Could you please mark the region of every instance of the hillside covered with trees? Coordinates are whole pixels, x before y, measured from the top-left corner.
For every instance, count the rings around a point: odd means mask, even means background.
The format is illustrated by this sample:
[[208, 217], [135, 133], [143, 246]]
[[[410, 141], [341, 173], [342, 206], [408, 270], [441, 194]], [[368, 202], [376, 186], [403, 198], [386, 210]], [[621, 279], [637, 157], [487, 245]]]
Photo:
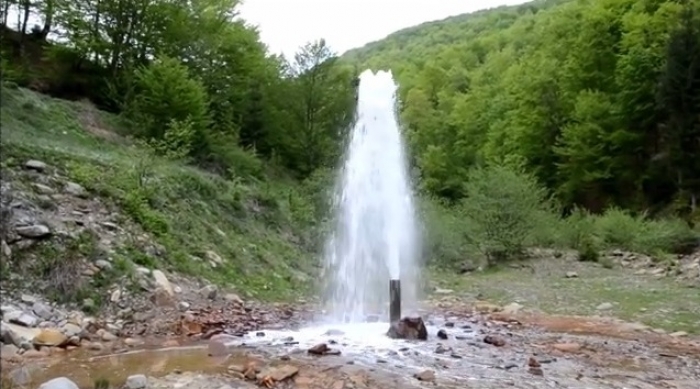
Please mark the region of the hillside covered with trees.
[[401, 113], [424, 190], [451, 201], [466, 197], [468, 178], [472, 167], [498, 164], [526, 170], [568, 209], [575, 205], [598, 213], [613, 206], [630, 210], [679, 215], [697, 221], [700, 190], [700, 1], [625, 0], [540, 0], [513, 7], [504, 7], [454, 17], [410, 28], [345, 54], [344, 59], [361, 67], [392, 70], [400, 85]]

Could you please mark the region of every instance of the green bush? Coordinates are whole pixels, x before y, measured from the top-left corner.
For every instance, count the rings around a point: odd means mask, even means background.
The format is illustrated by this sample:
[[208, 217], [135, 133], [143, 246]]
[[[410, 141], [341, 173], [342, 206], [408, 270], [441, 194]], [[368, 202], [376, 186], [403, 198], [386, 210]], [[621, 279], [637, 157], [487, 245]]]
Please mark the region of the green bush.
[[513, 259], [523, 254], [525, 248], [536, 243], [538, 235], [537, 230], [546, 221], [552, 222], [556, 219], [550, 217], [551, 206], [545, 190], [538, 183], [535, 177], [523, 171], [498, 165], [475, 169], [469, 173], [466, 187], [467, 197], [463, 200], [460, 207], [466, 223], [468, 240], [485, 257], [487, 265], [493, 265], [499, 262]]
[[209, 124], [208, 96], [204, 85], [199, 81], [190, 77], [187, 67], [178, 61], [170, 58], [163, 58], [148, 66], [137, 69], [134, 76], [133, 95], [127, 105], [126, 115], [137, 125], [137, 135], [149, 140], [165, 141], [168, 136], [167, 142], [176, 144], [180, 146], [186, 145], [193, 149], [188, 151], [196, 152], [204, 146], [206, 130]]
[[610, 249], [621, 249], [651, 255], [670, 253], [682, 253], [690, 246], [697, 242], [698, 236], [685, 222], [678, 218], [648, 219], [646, 215], [634, 216], [628, 212], [615, 208], [607, 210], [603, 215], [594, 218], [594, 224], [595, 232], [603, 247]]

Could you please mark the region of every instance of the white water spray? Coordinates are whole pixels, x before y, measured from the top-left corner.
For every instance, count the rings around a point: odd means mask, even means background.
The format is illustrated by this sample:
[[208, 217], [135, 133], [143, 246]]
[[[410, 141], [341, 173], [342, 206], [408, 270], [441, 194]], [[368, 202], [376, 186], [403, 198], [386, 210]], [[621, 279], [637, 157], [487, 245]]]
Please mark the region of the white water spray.
[[401, 279], [403, 308], [414, 308], [417, 299], [419, 236], [414, 203], [403, 143], [397, 119], [396, 98], [397, 87], [390, 72], [382, 71], [375, 73], [367, 69], [360, 76], [357, 120], [352, 132], [334, 199], [335, 228], [327, 243], [325, 260], [328, 286], [326, 296], [331, 316], [334, 321], [357, 323], [365, 321], [368, 315], [386, 316], [389, 303], [389, 279]]

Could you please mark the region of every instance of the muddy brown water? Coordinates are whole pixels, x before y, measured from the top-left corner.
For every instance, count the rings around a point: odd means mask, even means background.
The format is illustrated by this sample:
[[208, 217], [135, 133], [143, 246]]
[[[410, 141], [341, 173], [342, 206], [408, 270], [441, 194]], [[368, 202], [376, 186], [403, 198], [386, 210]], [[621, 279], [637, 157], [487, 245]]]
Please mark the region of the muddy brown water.
[[29, 362], [24, 366], [30, 373], [31, 379], [29, 387], [35, 387], [44, 382], [53, 378], [64, 376], [74, 381], [82, 388], [92, 388], [97, 379], [107, 379], [111, 384], [121, 385], [129, 375], [142, 374], [153, 377], [159, 377], [176, 372], [188, 371], [214, 374], [226, 372], [226, 366], [245, 360], [245, 355], [243, 350], [228, 357], [210, 357], [204, 345], [176, 347], [157, 349], [147, 349], [133, 350], [122, 353], [102, 355], [91, 355], [88, 351], [76, 350], [63, 355], [50, 357], [41, 361]]

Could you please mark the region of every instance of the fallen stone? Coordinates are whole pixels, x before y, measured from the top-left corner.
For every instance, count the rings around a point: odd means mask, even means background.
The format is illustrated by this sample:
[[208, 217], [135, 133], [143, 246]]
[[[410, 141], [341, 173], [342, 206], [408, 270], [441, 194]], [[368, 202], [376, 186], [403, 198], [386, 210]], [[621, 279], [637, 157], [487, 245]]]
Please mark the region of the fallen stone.
[[35, 337], [39, 334], [41, 330], [36, 328], [29, 328], [22, 326], [4, 322], [2, 324], [2, 336], [5, 343], [10, 343], [20, 348], [29, 349], [33, 347], [32, 342]]
[[26, 238], [30, 238], [34, 239], [43, 238], [51, 235], [51, 230], [47, 226], [39, 224], [34, 225], [16, 227], [15, 230], [19, 235]]
[[153, 270], [152, 272], [155, 283], [158, 288], [162, 288], [170, 297], [174, 296], [174, 292], [173, 288], [171, 284], [163, 272], [159, 270]]
[[38, 324], [39, 320], [37, 317], [31, 314], [22, 312], [15, 316], [14, 315], [10, 316], [9, 321], [14, 324], [16, 324], [27, 327], [34, 327]]
[[684, 331], [676, 331], [678, 332], [674, 332], [668, 335], [672, 336], [670, 337], [683, 337], [688, 336], [688, 333]]
[[501, 347], [505, 345], [506, 343], [504, 339], [499, 336], [493, 335], [488, 335], [483, 339], [484, 343], [492, 345], [497, 347]]
[[416, 316], [414, 317], [405, 317], [396, 322], [391, 324], [387, 334], [387, 336], [393, 339], [422, 340], [427, 340], [428, 335], [426, 327], [421, 317]]
[[207, 285], [200, 290], [199, 293], [204, 297], [211, 300], [215, 300], [217, 296], [218, 290], [218, 288], [214, 285]]
[[414, 374], [414, 378], [415, 378], [420, 381], [426, 382], [430, 382], [435, 381], [435, 372], [431, 370], [426, 370], [419, 373]]
[[87, 193], [85, 189], [80, 185], [76, 183], [72, 182], [68, 182], [63, 189], [64, 193], [74, 196], [79, 197], [86, 197]]
[[47, 320], [51, 318], [53, 314], [53, 309], [49, 306], [40, 302], [35, 302], [32, 307], [32, 311], [38, 316], [43, 319]]
[[143, 389], [147, 388], [148, 384], [148, 378], [144, 375], [141, 374], [137, 375], [132, 375], [127, 378], [124, 387], [126, 389]]
[[43, 194], [49, 195], [55, 193], [54, 189], [46, 185], [39, 183], [33, 183], [32, 185], [38, 193]]
[[598, 305], [596, 309], [599, 310], [609, 310], [613, 308], [614, 307], [612, 303], [606, 302], [607, 303], [602, 303], [599, 305]]
[[47, 164], [41, 161], [35, 160], [28, 160], [27, 162], [26, 160], [24, 167], [29, 170], [34, 170], [39, 172], [43, 172], [47, 167]]
[[447, 340], [448, 338], [447, 332], [444, 330], [442, 329], [437, 332], [437, 337], [442, 340]]
[[56, 329], [42, 329], [33, 339], [33, 345], [38, 346], [59, 347], [67, 344], [70, 338], [60, 331]]
[[578, 273], [573, 271], [568, 271], [570, 272], [566, 272], [565, 277], [568, 278], [578, 278]]
[[320, 343], [308, 349], [308, 353], [314, 355], [323, 355], [331, 349], [324, 343]]
[[38, 389], [79, 389], [78, 385], [69, 379], [65, 377], [59, 377], [48, 381], [40, 385]]

